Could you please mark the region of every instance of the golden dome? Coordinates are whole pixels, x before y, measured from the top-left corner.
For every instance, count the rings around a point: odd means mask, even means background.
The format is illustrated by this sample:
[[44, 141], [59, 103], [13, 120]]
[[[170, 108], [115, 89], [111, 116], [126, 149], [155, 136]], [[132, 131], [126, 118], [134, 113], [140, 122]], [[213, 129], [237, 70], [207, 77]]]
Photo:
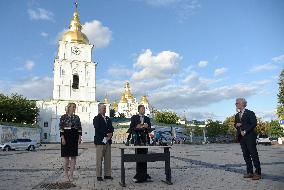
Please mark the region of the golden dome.
[[104, 103], [107, 104], [109, 103], [108, 97], [109, 96], [105, 95]]
[[130, 88], [130, 85], [128, 81], [126, 81], [125, 86], [125, 88]]
[[130, 85], [128, 81], [126, 81], [124, 89], [125, 89], [125, 98], [128, 100], [133, 100], [134, 98], [133, 93], [132, 95]]
[[134, 98], [131, 92], [130, 93], [129, 91], [125, 93], [125, 97], [127, 100], [134, 99]]
[[112, 105], [113, 108], [117, 108], [118, 106], [116, 102], [116, 100], [115, 100]]
[[123, 93], [122, 95], [119, 103], [127, 103], [127, 99], [125, 98], [125, 94]]
[[82, 26], [79, 19], [79, 15], [77, 9], [77, 5], [75, 11], [73, 15], [73, 19], [72, 19], [70, 24], [69, 29], [63, 36], [61, 40], [67, 42], [73, 42], [78, 43], [89, 44], [89, 41], [87, 37], [84, 33], [81, 32], [82, 28]]
[[148, 104], [149, 103], [146, 95], [145, 95], [141, 97], [141, 102], [140, 100], [141, 104], [145, 105], [143, 104]]

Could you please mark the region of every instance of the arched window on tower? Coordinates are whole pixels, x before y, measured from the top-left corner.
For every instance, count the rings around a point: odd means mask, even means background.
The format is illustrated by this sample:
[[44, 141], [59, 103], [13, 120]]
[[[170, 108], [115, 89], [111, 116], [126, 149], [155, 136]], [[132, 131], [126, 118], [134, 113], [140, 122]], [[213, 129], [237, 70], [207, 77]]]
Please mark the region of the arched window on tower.
[[78, 89], [79, 87], [79, 76], [76, 74], [73, 75], [73, 79], [72, 88], [74, 89]]

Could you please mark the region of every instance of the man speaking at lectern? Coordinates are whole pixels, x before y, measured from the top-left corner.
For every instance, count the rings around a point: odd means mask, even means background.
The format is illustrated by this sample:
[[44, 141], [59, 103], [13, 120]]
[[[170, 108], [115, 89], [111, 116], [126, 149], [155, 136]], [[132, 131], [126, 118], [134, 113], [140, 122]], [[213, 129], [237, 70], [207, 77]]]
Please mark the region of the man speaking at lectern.
[[[133, 140], [135, 145], [144, 145], [148, 144], [149, 140], [149, 136], [148, 134], [150, 131], [151, 127], [150, 118], [144, 115], [145, 113], [145, 109], [144, 105], [140, 105], [139, 104], [138, 109], [139, 114], [132, 116], [129, 130], [128, 130], [132, 135]], [[151, 179], [151, 178], [147, 173], [147, 162], [137, 162], [136, 165], [136, 174], [134, 177], [134, 181], [137, 183], [141, 183]], [[147, 148], [141, 148], [137, 149], [136, 150], [136, 154], [147, 154], [148, 150]]]

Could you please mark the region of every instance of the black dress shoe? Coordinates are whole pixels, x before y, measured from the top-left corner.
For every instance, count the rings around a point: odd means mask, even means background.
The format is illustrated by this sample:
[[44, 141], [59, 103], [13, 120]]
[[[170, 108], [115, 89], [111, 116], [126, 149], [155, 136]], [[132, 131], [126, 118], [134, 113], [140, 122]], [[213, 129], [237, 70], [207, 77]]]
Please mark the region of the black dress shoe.
[[133, 180], [135, 183], [143, 183], [145, 181], [135, 179], [134, 177]]
[[113, 177], [109, 176], [104, 176], [104, 179], [111, 179], [112, 181]]
[[97, 181], [103, 181], [103, 178], [101, 177], [97, 177]]

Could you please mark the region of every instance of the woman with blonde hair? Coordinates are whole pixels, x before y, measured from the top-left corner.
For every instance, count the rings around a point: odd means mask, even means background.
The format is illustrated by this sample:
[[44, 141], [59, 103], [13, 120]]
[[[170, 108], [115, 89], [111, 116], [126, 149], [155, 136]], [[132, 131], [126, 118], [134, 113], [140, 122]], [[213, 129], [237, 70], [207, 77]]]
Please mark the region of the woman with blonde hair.
[[[64, 165], [65, 179], [68, 181], [73, 181], [73, 174], [75, 169], [76, 161], [76, 156], [78, 156], [78, 146], [81, 142], [82, 130], [81, 124], [79, 116], [75, 115], [76, 105], [75, 103], [69, 103], [66, 108], [66, 114], [65, 114], [61, 116], [59, 126], [60, 126], [61, 148], [61, 157], [64, 157]], [[70, 165], [70, 169], [69, 171], [69, 167]]]

